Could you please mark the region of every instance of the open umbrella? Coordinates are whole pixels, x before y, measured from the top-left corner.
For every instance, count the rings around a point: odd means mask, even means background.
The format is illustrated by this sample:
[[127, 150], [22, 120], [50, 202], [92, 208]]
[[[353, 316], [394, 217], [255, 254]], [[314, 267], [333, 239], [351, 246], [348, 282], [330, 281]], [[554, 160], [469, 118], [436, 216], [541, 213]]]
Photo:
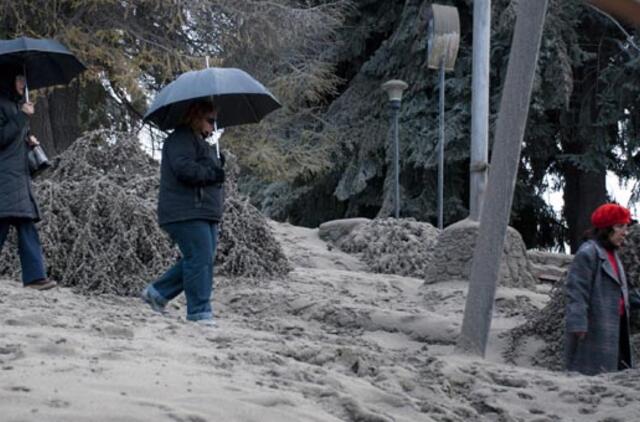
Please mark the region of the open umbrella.
[[57, 41], [52, 39], [36, 39], [25, 37], [22, 37], [10, 40], [0, 40], [0, 70], [7, 68], [17, 69], [25, 73], [28, 88], [35, 89], [57, 85], [65, 85], [86, 68], [67, 48]]
[[217, 123], [220, 128], [258, 122], [269, 113], [281, 107], [277, 99], [259, 82], [243, 70], [232, 68], [207, 68], [202, 70], [186, 72], [162, 89], [157, 95], [143, 119], [155, 124], [162, 130], [172, 129], [180, 124], [190, 104], [194, 101], [210, 99], [219, 107]]

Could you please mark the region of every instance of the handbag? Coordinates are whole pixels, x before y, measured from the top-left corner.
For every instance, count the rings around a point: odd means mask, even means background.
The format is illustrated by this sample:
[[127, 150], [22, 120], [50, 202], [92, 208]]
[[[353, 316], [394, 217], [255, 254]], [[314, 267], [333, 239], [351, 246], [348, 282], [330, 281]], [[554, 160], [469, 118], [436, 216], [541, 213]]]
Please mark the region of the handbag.
[[43, 149], [40, 145], [36, 145], [35, 147], [31, 148], [28, 154], [28, 158], [30, 173], [34, 175], [50, 167], [51, 165]]

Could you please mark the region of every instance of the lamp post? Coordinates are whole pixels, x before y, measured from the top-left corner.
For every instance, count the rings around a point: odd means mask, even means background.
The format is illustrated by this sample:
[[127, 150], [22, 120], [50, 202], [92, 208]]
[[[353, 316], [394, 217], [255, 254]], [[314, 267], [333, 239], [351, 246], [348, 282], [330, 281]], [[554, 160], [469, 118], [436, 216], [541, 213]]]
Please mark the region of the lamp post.
[[395, 218], [399, 218], [400, 203], [399, 190], [399, 152], [398, 129], [398, 117], [403, 91], [408, 88], [408, 84], [401, 80], [390, 80], [381, 85], [382, 89], [386, 92], [389, 98], [389, 104], [392, 111], [393, 142], [394, 152], [394, 214]]
[[439, 132], [438, 155], [438, 228], [443, 230], [444, 164], [445, 126], [445, 71], [453, 71], [458, 52], [460, 39], [460, 24], [458, 11], [456, 7], [433, 4], [430, 9], [427, 32], [428, 68], [439, 70]]

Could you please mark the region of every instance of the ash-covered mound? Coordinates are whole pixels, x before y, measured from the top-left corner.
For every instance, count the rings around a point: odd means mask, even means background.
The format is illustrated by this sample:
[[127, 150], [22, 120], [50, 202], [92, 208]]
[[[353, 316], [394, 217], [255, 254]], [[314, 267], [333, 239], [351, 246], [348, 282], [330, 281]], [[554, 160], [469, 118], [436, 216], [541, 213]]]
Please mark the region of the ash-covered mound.
[[225, 202], [225, 209], [218, 248], [216, 265], [220, 272], [227, 275], [257, 277], [271, 277], [288, 274], [292, 268], [284, 253], [280, 244], [275, 238], [266, 218], [246, 199], [242, 198], [238, 195], [228, 195]]
[[636, 287], [640, 286], [640, 224], [635, 224], [629, 228], [624, 241], [624, 244], [619, 253], [627, 279], [630, 285]]
[[564, 291], [564, 279], [550, 293], [549, 303], [539, 312], [529, 314], [527, 322], [511, 330], [507, 334], [508, 346], [505, 352], [505, 359], [510, 362], [516, 362], [526, 348], [526, 342], [540, 340], [544, 342], [533, 355], [528, 357], [533, 365], [539, 366], [553, 370], [560, 370], [564, 369], [565, 306], [566, 302]]
[[[624, 244], [619, 253], [620, 259], [622, 262], [626, 277], [630, 288], [640, 288], [640, 224], [636, 224], [630, 227], [625, 238]], [[634, 329], [640, 332], [640, 312], [631, 313], [632, 325]]]
[[[433, 264], [427, 271], [425, 283], [430, 284], [440, 282], [456, 280], [468, 280], [470, 275], [476, 241], [479, 230], [479, 223], [469, 220], [462, 220], [445, 228], [440, 235], [434, 248], [433, 259]], [[499, 279], [499, 285], [509, 287], [520, 287], [531, 288], [537, 284], [537, 280], [533, 275], [531, 266], [528, 259], [525, 245], [519, 233], [515, 229], [508, 227], [503, 253], [500, 264]]]
[[375, 219], [357, 226], [346, 236], [336, 242], [338, 247], [342, 250], [349, 253], [357, 253], [373, 272], [392, 274], [422, 278], [431, 261], [431, 254], [440, 230], [428, 223], [418, 222], [413, 218], [405, 219], [384, 218]]
[[[136, 295], [145, 284], [156, 278], [179, 257], [178, 252], [157, 224], [156, 211], [159, 182], [159, 165], [142, 151], [136, 137], [129, 134], [107, 131], [95, 131], [87, 134], [76, 141], [34, 185], [35, 194], [40, 206], [43, 221], [38, 225], [50, 277], [65, 285], [86, 293], [111, 293], [121, 295]], [[231, 157], [228, 164], [227, 199], [217, 257], [217, 272], [229, 275], [258, 276], [274, 276], [287, 273], [290, 268], [280, 246], [272, 234], [265, 218], [238, 196], [235, 181], [236, 170]], [[18, 278], [20, 269], [15, 246], [15, 233], [12, 234], [0, 258], [0, 274]]]

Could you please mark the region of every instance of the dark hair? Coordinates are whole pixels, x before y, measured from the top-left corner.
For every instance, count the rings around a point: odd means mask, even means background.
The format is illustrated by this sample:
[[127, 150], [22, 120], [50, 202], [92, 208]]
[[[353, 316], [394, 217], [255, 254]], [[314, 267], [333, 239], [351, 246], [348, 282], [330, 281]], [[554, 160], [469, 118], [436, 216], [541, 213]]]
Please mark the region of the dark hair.
[[607, 250], [614, 250], [618, 248], [610, 240], [610, 236], [614, 231], [613, 225], [605, 228], [592, 228], [586, 231], [584, 236], [585, 240], [588, 239], [594, 240], [596, 241]]
[[191, 127], [195, 131], [199, 130], [198, 124], [203, 117], [217, 109], [216, 105], [211, 101], [199, 101], [191, 104], [188, 109], [183, 119], [183, 124]]
[[22, 97], [16, 90], [15, 85], [16, 77], [24, 75], [23, 71], [19, 68], [14, 66], [3, 66], [3, 75], [0, 79], [0, 95], [5, 97], [14, 102], [21, 101]]

